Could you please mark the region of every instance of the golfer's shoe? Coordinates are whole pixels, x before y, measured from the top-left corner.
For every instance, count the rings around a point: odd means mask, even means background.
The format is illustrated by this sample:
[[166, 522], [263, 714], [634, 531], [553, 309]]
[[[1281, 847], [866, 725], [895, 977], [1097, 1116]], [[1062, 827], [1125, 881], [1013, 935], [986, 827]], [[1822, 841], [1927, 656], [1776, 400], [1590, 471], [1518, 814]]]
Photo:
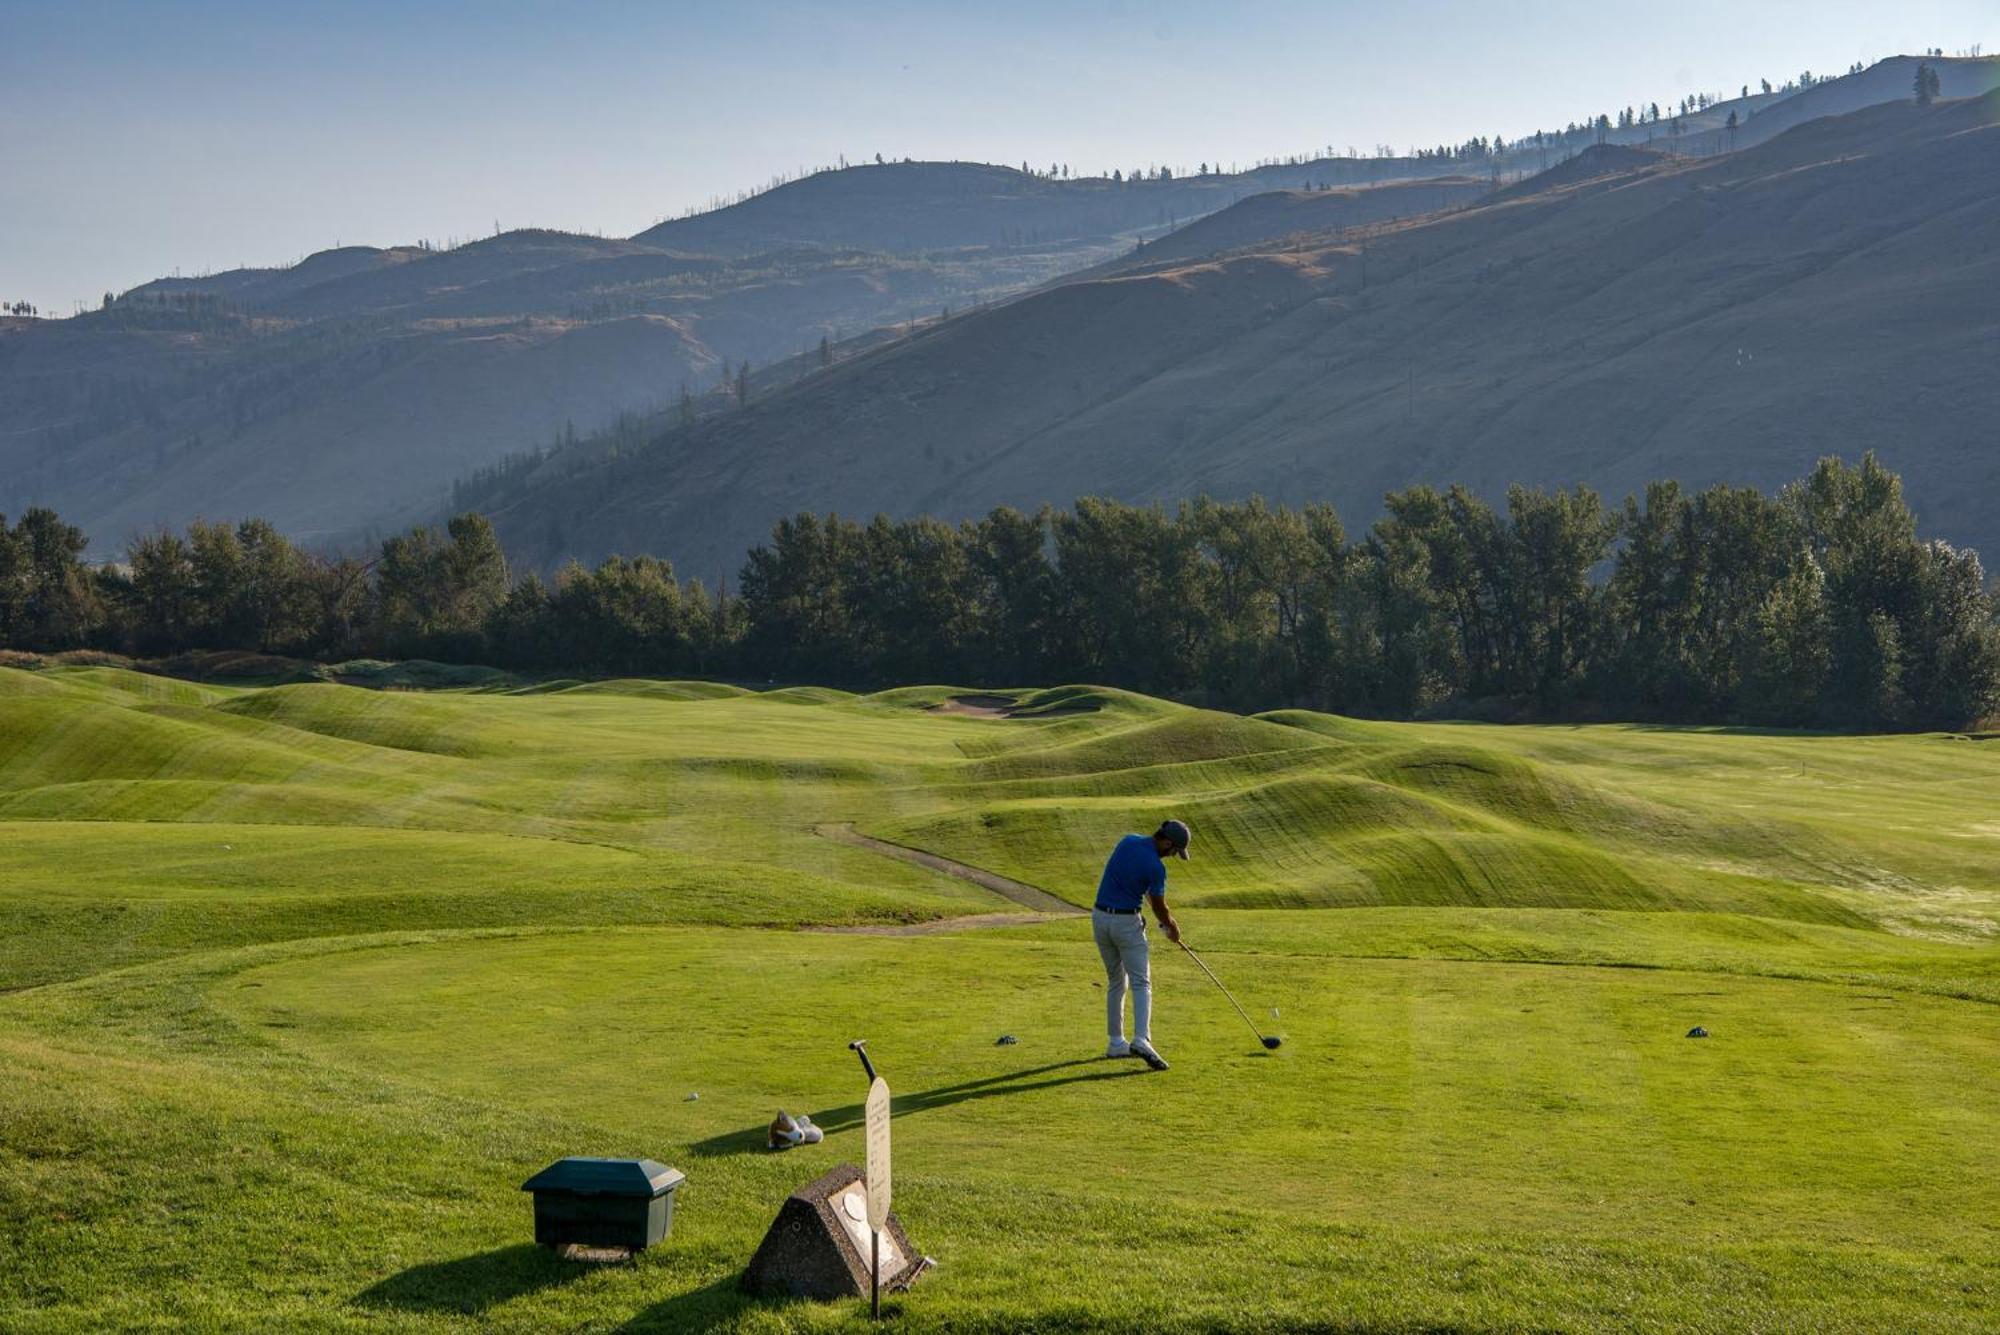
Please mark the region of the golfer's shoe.
[[1141, 1058], [1152, 1070], [1161, 1071], [1169, 1070], [1169, 1064], [1147, 1040], [1135, 1039], [1129, 1043], [1130, 1055]]
[[1133, 1055], [1131, 1046], [1126, 1040], [1120, 1039], [1108, 1042], [1105, 1054], [1106, 1058], [1124, 1058]]
[[805, 1137], [796, 1120], [787, 1113], [780, 1110], [768, 1129], [767, 1138], [767, 1148], [774, 1150], [788, 1149], [804, 1142]]

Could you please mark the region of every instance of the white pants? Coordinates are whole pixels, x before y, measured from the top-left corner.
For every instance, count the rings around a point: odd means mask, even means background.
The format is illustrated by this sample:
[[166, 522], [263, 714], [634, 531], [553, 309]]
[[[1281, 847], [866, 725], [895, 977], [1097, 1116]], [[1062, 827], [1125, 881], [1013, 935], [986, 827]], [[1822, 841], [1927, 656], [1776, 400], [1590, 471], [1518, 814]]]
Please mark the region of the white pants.
[[1124, 1041], [1123, 1010], [1128, 986], [1132, 996], [1133, 1038], [1150, 1043], [1151, 996], [1148, 940], [1142, 914], [1115, 914], [1093, 910], [1093, 933], [1106, 970], [1107, 1037], [1113, 1044]]

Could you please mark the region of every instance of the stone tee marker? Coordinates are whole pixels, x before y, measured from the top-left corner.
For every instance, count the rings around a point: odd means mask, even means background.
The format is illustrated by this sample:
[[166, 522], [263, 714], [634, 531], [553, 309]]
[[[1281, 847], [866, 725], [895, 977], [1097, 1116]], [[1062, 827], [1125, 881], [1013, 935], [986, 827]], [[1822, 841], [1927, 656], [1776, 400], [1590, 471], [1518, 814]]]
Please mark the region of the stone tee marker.
[[[856, 1164], [841, 1164], [794, 1192], [783, 1205], [739, 1282], [743, 1292], [762, 1297], [831, 1300], [869, 1297], [876, 1268], [873, 1255], [875, 1232], [869, 1228], [864, 1173]], [[893, 1212], [880, 1232], [879, 1266], [882, 1287], [894, 1292], [914, 1282], [928, 1264], [911, 1243]]]
[[788, 1198], [740, 1280], [742, 1291], [759, 1296], [831, 1299], [846, 1296], [870, 1296], [871, 1311], [879, 1315], [879, 1292], [906, 1289], [935, 1262], [916, 1252], [890, 1205], [890, 1091], [874, 1070], [862, 1040], [849, 1045], [858, 1054], [870, 1083], [864, 1119], [868, 1171], [843, 1163]]
[[881, 1255], [881, 1233], [889, 1218], [891, 1201], [891, 1095], [885, 1080], [876, 1075], [872, 1080], [865, 1107], [866, 1153], [866, 1213], [871, 1235], [871, 1316], [880, 1319]]

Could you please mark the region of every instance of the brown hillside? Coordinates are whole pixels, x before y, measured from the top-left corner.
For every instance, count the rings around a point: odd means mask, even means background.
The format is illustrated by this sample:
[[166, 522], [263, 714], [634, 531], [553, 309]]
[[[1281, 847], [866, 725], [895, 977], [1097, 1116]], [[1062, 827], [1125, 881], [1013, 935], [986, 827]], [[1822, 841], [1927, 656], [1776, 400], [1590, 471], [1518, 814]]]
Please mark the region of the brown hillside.
[[731, 567], [778, 515], [800, 509], [968, 515], [1002, 503], [1031, 506], [1095, 492], [1143, 501], [1202, 493], [1333, 499], [1354, 522], [1374, 514], [1383, 491], [1421, 481], [1588, 483], [1618, 494], [1656, 476], [1773, 485], [1798, 475], [1818, 454], [1876, 449], [1901, 472], [1932, 531], [2000, 551], [2000, 526], [1990, 515], [1992, 422], [2000, 419], [2000, 97], [1917, 108], [1906, 102], [1812, 123], [1735, 156], [1645, 165], [1589, 190], [1550, 188], [1378, 231], [1366, 246], [1324, 242], [1077, 283], [937, 326], [632, 457], [566, 475], [553, 460], [537, 490], [499, 514], [507, 538], [538, 559], [644, 549], [675, 555], [704, 571]]

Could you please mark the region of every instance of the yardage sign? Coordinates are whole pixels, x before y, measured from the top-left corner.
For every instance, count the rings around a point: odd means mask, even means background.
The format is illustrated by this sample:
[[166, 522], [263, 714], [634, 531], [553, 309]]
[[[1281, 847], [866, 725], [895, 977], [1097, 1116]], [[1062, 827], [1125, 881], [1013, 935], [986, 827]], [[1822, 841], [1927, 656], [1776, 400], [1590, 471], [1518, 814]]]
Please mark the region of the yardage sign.
[[877, 1076], [871, 1084], [865, 1107], [867, 1212], [870, 1229], [878, 1231], [884, 1227], [890, 1211], [891, 1195], [891, 1173], [890, 1092], [885, 1080]]

